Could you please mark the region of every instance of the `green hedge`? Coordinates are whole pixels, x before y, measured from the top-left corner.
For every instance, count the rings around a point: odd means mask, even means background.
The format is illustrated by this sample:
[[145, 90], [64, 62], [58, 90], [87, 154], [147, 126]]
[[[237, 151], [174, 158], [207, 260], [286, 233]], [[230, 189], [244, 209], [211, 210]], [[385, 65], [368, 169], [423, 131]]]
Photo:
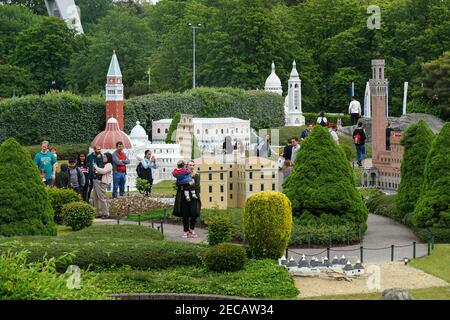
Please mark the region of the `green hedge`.
[[376, 196], [371, 198], [366, 201], [366, 205], [368, 209], [371, 213], [384, 216], [389, 217], [401, 223], [405, 223], [405, 214], [400, 211], [397, 207], [396, 203], [396, 199], [397, 195], [387, 195], [383, 194], [383, 195]]
[[[89, 228], [63, 237], [31, 237], [7, 239], [0, 239], [0, 251], [6, 251], [9, 247], [14, 250], [29, 249], [29, 261], [41, 261], [44, 256], [51, 257], [57, 257], [69, 252], [75, 252], [75, 258], [71, 261], [61, 261], [57, 266], [59, 271], [64, 271], [69, 265], [73, 264], [85, 269], [89, 267], [102, 268], [128, 266], [137, 269], [155, 269], [182, 266], [198, 266], [202, 264], [201, 257], [208, 248], [204, 245], [176, 242], [171, 242], [163, 240], [156, 240], [147, 233], [159, 233], [144, 226], [119, 226], [115, 229], [108, 229], [112, 226], [96, 226], [97, 230], [89, 235]], [[105, 231], [103, 233], [99, 232], [99, 227]], [[126, 236], [131, 233], [135, 234], [131, 236]]]
[[[49, 140], [51, 144], [72, 143], [90, 143], [105, 127], [105, 105], [104, 98], [98, 97], [83, 97], [68, 93], [57, 93], [53, 92], [42, 96], [32, 95], [16, 98], [0, 100], [0, 123], [4, 124], [0, 128], [0, 142], [10, 137], [14, 137], [23, 144], [28, 145], [38, 144], [43, 140]], [[192, 114], [197, 117], [235, 117], [243, 119], [251, 119], [251, 126], [255, 128], [265, 128], [282, 126], [284, 122], [284, 98], [278, 95], [261, 91], [247, 91], [231, 88], [199, 88], [181, 93], [165, 93], [148, 95], [131, 98], [125, 101], [125, 131], [129, 133], [139, 120], [150, 134], [152, 120], [158, 120], [164, 118], [172, 118], [176, 112]]]
[[[78, 143], [70, 144], [52, 144], [50, 140], [50, 147], [55, 147], [57, 155], [58, 160], [67, 160], [72, 157], [77, 157], [81, 153], [87, 154], [89, 151], [89, 144], [85, 143], [77, 144]], [[25, 147], [33, 158], [37, 153], [41, 151], [41, 145], [39, 144]]]
[[42, 96], [32, 95], [16, 98], [7, 99], [0, 101], [0, 135], [0, 142], [10, 137], [15, 137], [21, 144], [28, 145], [38, 144], [44, 140], [49, 140], [50, 144], [67, 143], [90, 143], [97, 134], [105, 128], [105, 105], [104, 100], [98, 97], [82, 97], [69, 93], [54, 93], [53, 92]]

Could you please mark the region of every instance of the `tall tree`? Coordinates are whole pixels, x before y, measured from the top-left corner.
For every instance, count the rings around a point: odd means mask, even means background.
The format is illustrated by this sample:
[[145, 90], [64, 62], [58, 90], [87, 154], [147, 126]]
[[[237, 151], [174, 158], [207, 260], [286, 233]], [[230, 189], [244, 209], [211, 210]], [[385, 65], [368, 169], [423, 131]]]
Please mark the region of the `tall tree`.
[[18, 96], [33, 93], [36, 91], [36, 86], [32, 79], [32, 77], [30, 73], [22, 68], [17, 67], [9, 65], [4, 65], [0, 64], [0, 97], [7, 98], [14, 96], [12, 95]]
[[29, 71], [32, 75], [38, 86], [38, 90], [42, 93], [51, 89], [56, 89], [60, 90], [65, 88], [64, 69], [68, 67], [72, 53], [74, 52], [75, 40], [75, 32], [67, 28], [65, 22], [57, 18], [51, 17], [44, 17], [40, 23], [18, 34], [17, 39], [17, 44], [15, 52], [15, 64]]

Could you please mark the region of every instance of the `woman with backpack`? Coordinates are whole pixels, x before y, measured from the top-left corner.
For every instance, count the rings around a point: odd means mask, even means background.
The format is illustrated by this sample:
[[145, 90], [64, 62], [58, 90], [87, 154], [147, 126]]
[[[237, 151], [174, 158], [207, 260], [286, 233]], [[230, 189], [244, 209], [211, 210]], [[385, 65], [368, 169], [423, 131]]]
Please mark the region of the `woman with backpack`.
[[324, 114], [324, 112], [321, 112], [318, 118], [317, 119], [317, 123], [322, 126], [325, 127], [327, 127], [327, 119]]
[[353, 138], [357, 154], [357, 162], [359, 167], [361, 167], [366, 153], [365, 143], [366, 139], [366, 134], [364, 129], [363, 128], [363, 123], [360, 121], [357, 126], [353, 133]]
[[156, 159], [152, 154], [150, 150], [146, 150], [144, 159], [139, 163], [136, 169], [138, 177], [141, 179], [143, 179], [147, 180], [149, 187], [144, 190], [144, 196], [148, 197], [150, 195], [153, 182], [152, 171], [152, 169], [157, 169], [156, 160]]

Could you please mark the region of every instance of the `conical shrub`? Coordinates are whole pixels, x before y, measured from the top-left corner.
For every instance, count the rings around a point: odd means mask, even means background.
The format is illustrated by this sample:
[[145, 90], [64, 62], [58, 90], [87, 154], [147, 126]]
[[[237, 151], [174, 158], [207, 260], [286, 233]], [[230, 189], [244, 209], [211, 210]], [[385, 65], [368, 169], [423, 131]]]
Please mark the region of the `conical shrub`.
[[312, 131], [309, 137], [303, 141], [300, 149], [297, 154], [293, 170], [284, 185], [284, 192], [291, 201], [294, 215], [299, 217], [304, 224], [321, 224], [334, 225], [346, 223], [353, 223], [360, 231], [365, 231], [368, 212], [359, 192], [355, 187], [355, 178], [351, 167], [343, 151], [333, 140], [327, 129], [317, 125]]
[[416, 226], [424, 228], [427, 227], [450, 228], [450, 124], [448, 121], [433, 141], [430, 152], [428, 154], [426, 161], [424, 173], [424, 179], [421, 192], [413, 214], [413, 221]]
[[434, 134], [425, 121], [421, 120], [420, 121], [409, 126], [405, 131], [403, 138], [401, 139], [401, 143], [404, 147], [404, 153], [401, 165], [401, 179], [396, 200], [397, 207], [405, 214], [413, 211], [420, 194], [423, 181], [426, 160], [432, 144], [434, 136]]
[[28, 152], [26, 152], [14, 138], [10, 138], [0, 145], [0, 236], [33, 235], [56, 235], [56, 228], [53, 219], [53, 210], [50, 204], [46, 190], [41, 180], [39, 172], [32, 160]]

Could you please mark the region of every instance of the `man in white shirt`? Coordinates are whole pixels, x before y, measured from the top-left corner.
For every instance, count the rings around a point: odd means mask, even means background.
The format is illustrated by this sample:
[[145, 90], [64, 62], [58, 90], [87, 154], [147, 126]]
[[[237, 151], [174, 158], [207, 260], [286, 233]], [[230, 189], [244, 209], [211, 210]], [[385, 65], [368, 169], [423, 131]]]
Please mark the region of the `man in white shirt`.
[[349, 113], [351, 117], [351, 119], [352, 125], [356, 125], [360, 116], [361, 116], [361, 105], [359, 101], [357, 101], [355, 96], [352, 96], [351, 100], [349, 107]]
[[291, 162], [293, 167], [295, 160], [298, 150], [299, 152], [300, 147], [299, 142], [299, 138], [297, 137], [293, 137], [292, 140], [292, 149]]

